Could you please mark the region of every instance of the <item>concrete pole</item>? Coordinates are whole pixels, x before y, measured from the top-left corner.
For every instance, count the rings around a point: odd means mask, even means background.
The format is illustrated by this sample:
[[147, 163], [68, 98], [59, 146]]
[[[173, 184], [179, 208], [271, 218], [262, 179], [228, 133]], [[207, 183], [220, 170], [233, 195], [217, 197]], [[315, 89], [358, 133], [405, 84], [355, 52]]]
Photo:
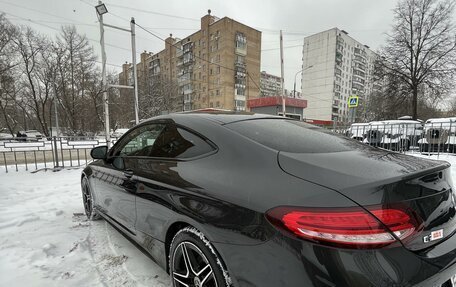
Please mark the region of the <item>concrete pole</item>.
[[135, 32], [135, 20], [133, 16], [130, 23], [131, 25], [131, 35], [132, 55], [133, 73], [134, 85], [134, 89], [135, 103], [134, 101], [135, 107], [135, 121], [136, 125], [139, 124], [139, 113], [138, 108], [139, 110], [138, 99], [138, 85], [137, 72], [136, 53]]
[[283, 41], [282, 30], [280, 30], [280, 49], [281, 67], [281, 84], [282, 102], [282, 113], [285, 118], [286, 115], [286, 104], [285, 100], [284, 81], [284, 68], [283, 49]]
[[[101, 47], [102, 65], [102, 81], [103, 99], [104, 103], [105, 125], [105, 131], [106, 143], [109, 149], [111, 144], [110, 141], [110, 134], [109, 111], [109, 105], [107, 89], [106, 70], [106, 56], [105, 49], [104, 34], [103, 17], [102, 15], [98, 15], [99, 19], [100, 29], [100, 43]], [[97, 3], [102, 4], [101, 0]]]

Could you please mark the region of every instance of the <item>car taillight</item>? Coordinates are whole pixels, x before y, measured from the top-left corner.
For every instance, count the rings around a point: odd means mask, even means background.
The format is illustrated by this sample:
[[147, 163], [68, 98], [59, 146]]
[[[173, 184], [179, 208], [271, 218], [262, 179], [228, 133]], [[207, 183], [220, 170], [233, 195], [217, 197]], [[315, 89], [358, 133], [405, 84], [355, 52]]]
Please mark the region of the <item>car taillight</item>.
[[372, 248], [377, 248], [389, 245], [396, 242], [396, 236], [400, 241], [412, 235], [417, 228], [415, 220], [403, 210], [390, 208], [389, 209], [375, 208], [369, 208], [369, 212], [360, 207], [350, 208], [322, 208], [318, 209], [312, 208], [278, 207], [268, 211], [266, 215], [269, 221], [275, 226], [292, 233], [298, 237], [316, 242], [349, 248], [361, 249]]

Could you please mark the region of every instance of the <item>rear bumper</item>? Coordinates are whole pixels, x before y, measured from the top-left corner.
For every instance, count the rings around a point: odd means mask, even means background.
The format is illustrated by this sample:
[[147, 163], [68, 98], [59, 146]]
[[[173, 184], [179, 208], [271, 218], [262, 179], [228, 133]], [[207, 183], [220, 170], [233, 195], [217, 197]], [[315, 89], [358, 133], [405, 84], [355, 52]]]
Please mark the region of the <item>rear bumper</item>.
[[[446, 287], [445, 283], [456, 274], [456, 249], [456, 242], [446, 241], [424, 254], [416, 254], [401, 247], [373, 250], [348, 250], [325, 247], [294, 239], [278, 234], [269, 241], [263, 244], [254, 246], [247, 246], [213, 243], [224, 259], [235, 286], [255, 286], [268, 287], [285, 286], [289, 287], [298, 286], [408, 286]], [[455, 235], [451, 240], [456, 241]]]

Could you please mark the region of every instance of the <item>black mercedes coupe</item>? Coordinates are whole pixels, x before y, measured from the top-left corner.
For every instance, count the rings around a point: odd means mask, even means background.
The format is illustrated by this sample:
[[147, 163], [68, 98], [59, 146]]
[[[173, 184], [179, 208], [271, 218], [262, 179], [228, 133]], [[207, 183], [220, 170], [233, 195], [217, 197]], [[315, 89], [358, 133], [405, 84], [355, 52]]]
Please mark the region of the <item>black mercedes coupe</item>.
[[109, 150], [103, 146], [94, 148], [91, 153], [95, 161], [85, 168], [81, 178], [84, 206], [89, 219], [104, 218], [143, 249], [170, 274], [174, 287], [247, 286], [267, 287], [292, 286], [409, 286], [444, 287], [456, 286], [456, 194], [453, 188], [448, 163], [422, 159], [371, 147], [318, 127], [281, 117], [253, 114], [192, 112], [160, 116], [143, 122], [128, 131]]

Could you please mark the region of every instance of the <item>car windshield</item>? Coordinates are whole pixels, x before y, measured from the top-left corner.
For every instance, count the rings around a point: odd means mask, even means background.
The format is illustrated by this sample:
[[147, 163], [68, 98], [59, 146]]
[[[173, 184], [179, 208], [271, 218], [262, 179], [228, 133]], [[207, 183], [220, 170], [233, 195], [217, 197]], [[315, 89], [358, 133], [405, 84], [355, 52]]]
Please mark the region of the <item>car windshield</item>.
[[296, 153], [313, 153], [336, 152], [348, 151], [353, 149], [353, 145], [363, 146], [352, 140], [327, 130], [303, 122], [281, 119], [257, 119], [235, 122], [225, 126], [259, 143], [275, 150]]

